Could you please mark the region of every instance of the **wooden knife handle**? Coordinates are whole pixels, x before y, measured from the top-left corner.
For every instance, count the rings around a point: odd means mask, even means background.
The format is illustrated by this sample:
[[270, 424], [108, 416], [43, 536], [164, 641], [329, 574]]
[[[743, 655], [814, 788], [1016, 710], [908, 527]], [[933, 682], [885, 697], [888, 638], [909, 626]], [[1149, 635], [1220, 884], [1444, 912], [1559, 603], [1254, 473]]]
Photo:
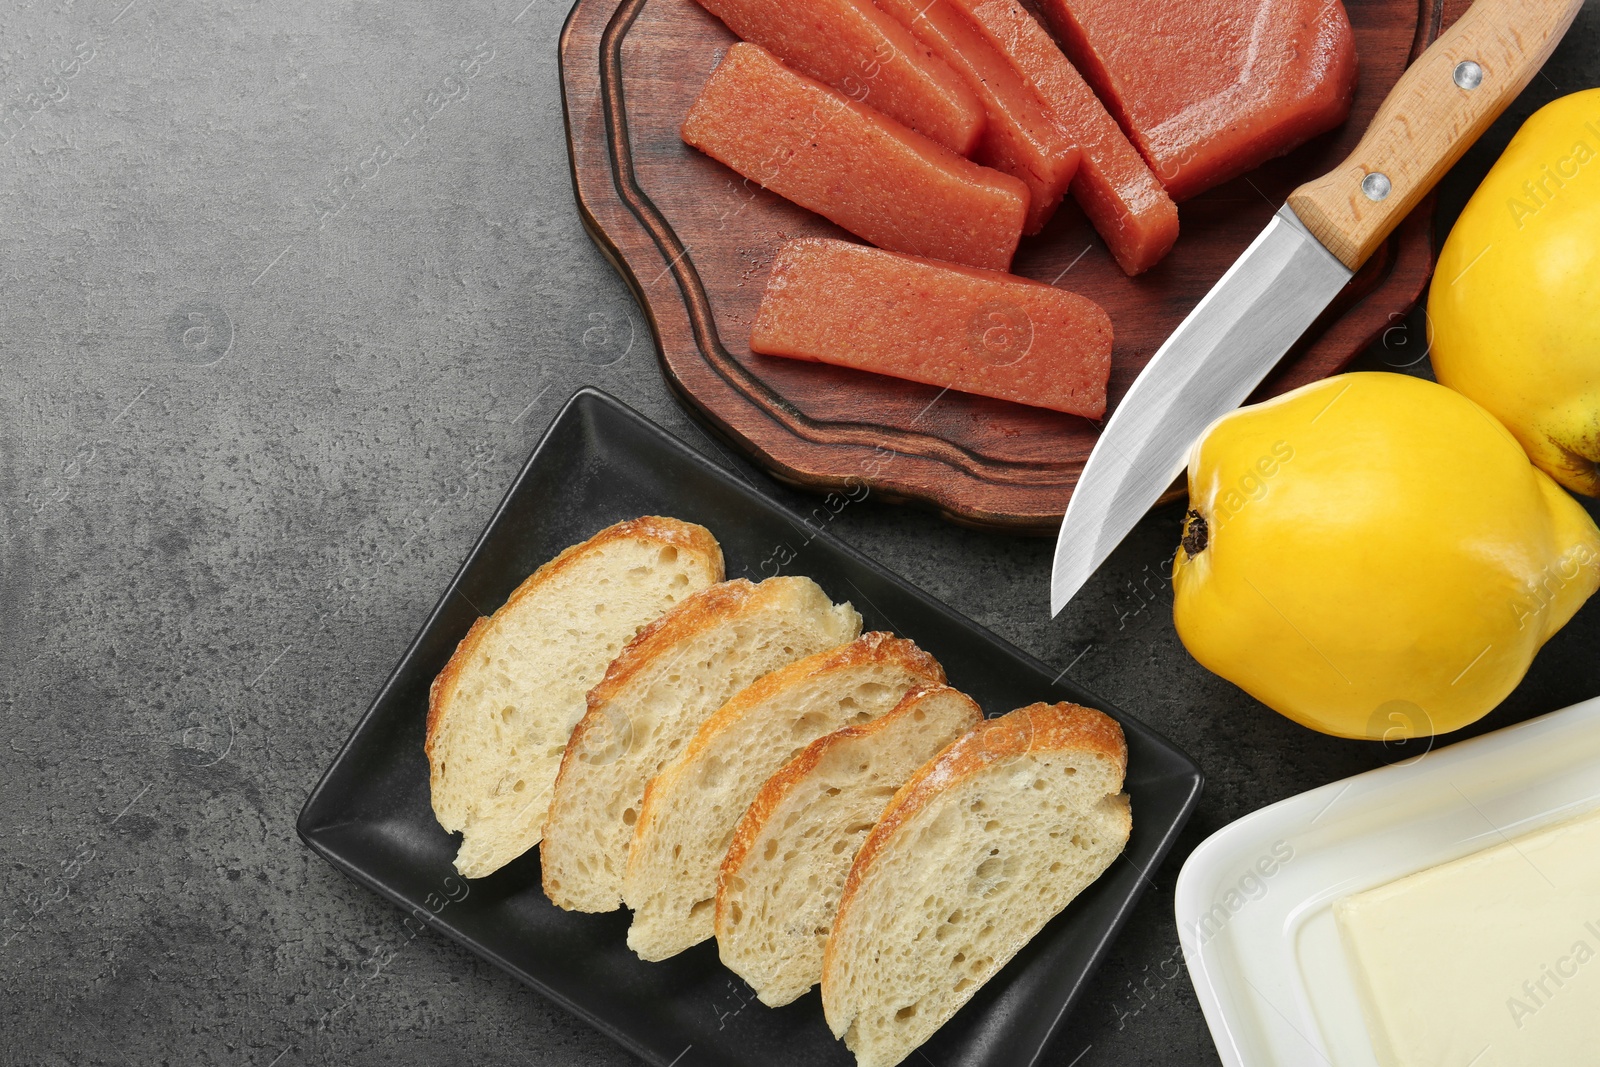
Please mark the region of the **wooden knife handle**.
[[1476, 0], [1465, 14], [1441, 36], [1403, 73], [1351, 155], [1329, 174], [1298, 187], [1287, 203], [1310, 231], [1345, 265], [1356, 270], [1539, 71], [1581, 8], [1583, 0]]

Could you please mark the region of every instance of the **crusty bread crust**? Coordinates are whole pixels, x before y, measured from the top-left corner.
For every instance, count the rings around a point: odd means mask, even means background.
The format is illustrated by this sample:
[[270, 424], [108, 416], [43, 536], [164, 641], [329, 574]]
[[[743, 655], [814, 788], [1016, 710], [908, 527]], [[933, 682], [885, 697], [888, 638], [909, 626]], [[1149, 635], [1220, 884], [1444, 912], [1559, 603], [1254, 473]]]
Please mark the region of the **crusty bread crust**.
[[688, 598], [640, 631], [609, 666], [603, 678], [586, 696], [587, 711], [572, 731], [557, 775], [555, 791], [559, 791], [571, 763], [584, 751], [588, 734], [601, 722], [593, 712], [608, 701], [634, 676], [658, 655], [713, 620], [733, 614], [746, 605], [759, 593], [759, 586], [741, 577], [715, 585]]
[[[927, 677], [932, 685], [942, 685], [945, 675], [941, 664], [913, 642], [886, 632], [870, 632], [847, 644], [803, 659], [765, 675], [737, 694], [703, 723], [676, 762], [687, 765], [705, 751], [724, 730], [741, 719], [748, 708], [765, 702], [805, 678], [850, 666], [876, 661], [881, 663], [900, 662], [909, 670]], [[643, 828], [660, 817], [659, 801], [652, 802], [653, 793], [659, 796], [659, 776], [647, 783], [635, 834], [636, 838], [645, 832]]]
[[[659, 867], [681, 858], [676, 848], [669, 859], [662, 847], [663, 835], [673, 835], [685, 826], [680, 808], [705, 758], [743, 758], [746, 773], [756, 766], [764, 771], [756, 780], [742, 779], [750, 789], [789, 761], [787, 756], [763, 749], [749, 731], [755, 727], [778, 729], [787, 738], [790, 728], [772, 723], [772, 712], [792, 706], [796, 692], [821, 679], [863, 678], [866, 671], [874, 678], [898, 678], [897, 691], [912, 685], [942, 684], [946, 675], [937, 660], [913, 642], [886, 632], [869, 632], [848, 643], [800, 659], [762, 676], [738, 692], [706, 719], [674, 760], [646, 784], [631, 842], [624, 883], [624, 904], [636, 910], [634, 925], [630, 930], [630, 945], [646, 959], [660, 958], [649, 953], [667, 953], [673, 940], [657, 925], [665, 914], [649, 897], [660, 892]], [[720, 860], [708, 857], [702, 872], [706, 877], [706, 890], [713, 895]], [[734, 826], [697, 823], [697, 830], [722, 835]], [[899, 704], [892, 694], [878, 706], [886, 712]], [[714, 936], [714, 921], [704, 921], [703, 938]], [[681, 925], [674, 930], [681, 938], [689, 935]]]
[[718, 619], [731, 616], [746, 608], [762, 591], [762, 587], [743, 578], [737, 578], [713, 586], [686, 599], [670, 611], [642, 629], [609, 666], [603, 678], [587, 695], [587, 706], [592, 709], [610, 700], [644, 667], [664, 651]]
[[[428, 709], [426, 717], [424, 751], [431, 764], [439, 728], [449, 702], [448, 695], [455, 691], [457, 681], [481, 643], [491, 624], [490, 616], [480, 616], [474, 620], [467, 633], [458, 644], [446, 665], [430, 684]], [[539, 574], [537, 573], [522, 583], [512, 595], [513, 600], [524, 591]]]
[[[995, 764], [1007, 761], [1034, 751], [1075, 750], [1098, 754], [1117, 763], [1119, 785], [1126, 772], [1127, 746], [1120, 725], [1104, 713], [1067, 702], [1054, 704], [1036, 703], [982, 723], [946, 747], [894, 794], [880, 819], [860, 849], [848, 875], [835, 922], [836, 931], [845, 922], [863, 878], [882, 851], [891, 844], [899, 828], [941, 794]], [[834, 970], [836, 941], [830, 939], [824, 957], [824, 976]]]
[[[832, 749], [849, 741], [866, 737], [891, 727], [925, 698], [949, 687], [943, 684], [930, 684], [909, 690], [891, 711], [872, 721], [833, 732], [814, 741], [768, 780], [739, 821], [731, 844], [718, 873], [715, 926], [719, 936], [724, 935], [729, 923], [725, 890], [727, 880], [740, 869], [774, 813], [800, 783], [806, 780]], [[981, 710], [973, 703], [975, 722], [981, 718]]]
[[[765, 675], [738, 693], [703, 723], [677, 760], [685, 765], [700, 754], [724, 731], [742, 718], [750, 707], [766, 702], [804, 678], [862, 664], [899, 662], [909, 671], [929, 678], [929, 686], [942, 685], [946, 675], [938, 661], [911, 641], [886, 632], [869, 632], [850, 643], [803, 659]], [[650, 792], [647, 785], [644, 808], [641, 812], [640, 825], [644, 825], [644, 811], [648, 809]]]
[[[584, 542], [570, 546], [541, 566], [515, 589], [495, 615], [513, 610], [518, 603], [564, 570], [576, 565], [585, 556], [613, 541], [628, 539], [653, 540], [714, 559], [717, 581], [723, 578], [724, 564], [720, 545], [704, 527], [666, 516], [645, 516], [616, 523], [603, 529]], [[431, 765], [440, 722], [448, 709], [457, 679], [478, 649], [488, 630], [493, 617], [479, 616], [458, 645], [450, 659], [430, 685], [424, 751]]]
[[[759, 584], [740, 578], [719, 583], [688, 598], [641, 630], [609, 666], [603, 678], [586, 694], [587, 709], [569, 737], [552, 790], [553, 800], [542, 831], [548, 836], [559, 814], [561, 796], [570, 790], [569, 781], [577, 772], [573, 766], [589, 752], [590, 735], [610, 731], [612, 726], [605, 713], [606, 706], [657, 659], [696, 634], [732, 617], [754, 614], [765, 609], [768, 604], [782, 602], [793, 582], [801, 581], [814, 586], [809, 579], [782, 577], [769, 579]], [[541, 881], [547, 896], [561, 905], [563, 897], [552, 878], [551, 866], [541, 864]], [[859, 616], [853, 613], [855, 628], [859, 630]]]

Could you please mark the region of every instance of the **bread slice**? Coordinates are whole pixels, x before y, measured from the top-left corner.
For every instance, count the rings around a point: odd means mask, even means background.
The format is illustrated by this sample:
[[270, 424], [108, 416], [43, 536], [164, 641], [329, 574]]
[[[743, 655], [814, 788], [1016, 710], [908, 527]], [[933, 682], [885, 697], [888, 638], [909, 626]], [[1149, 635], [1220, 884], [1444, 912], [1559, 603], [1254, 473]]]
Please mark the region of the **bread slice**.
[[1102, 713], [1071, 704], [1035, 704], [981, 724], [918, 771], [896, 794], [853, 863], [825, 954], [821, 997], [829, 1026], [856, 1054], [858, 1067], [893, 1067], [919, 1046], [1122, 852], [1132, 827], [1128, 798], [1121, 793], [1126, 765], [1126, 744], [1120, 726]]
[[750, 984], [762, 1002], [775, 1008], [799, 998], [820, 980], [826, 943], [853, 858], [892, 796], [917, 769], [983, 719], [979, 706], [963, 693], [943, 685], [914, 688], [890, 712], [871, 722], [843, 729], [815, 741], [764, 785], [741, 819], [718, 873], [715, 928], [722, 963]]
[[910, 641], [882, 632], [867, 634], [847, 645], [813, 655], [766, 675], [734, 696], [701, 726], [685, 750], [647, 785], [632, 840], [623, 885], [623, 902], [635, 912], [627, 944], [645, 960], [662, 960], [713, 936], [716, 877], [739, 820], [767, 779], [818, 737], [850, 725], [868, 722], [893, 708], [907, 691], [918, 685], [944, 682], [944, 671], [934, 659]]
[[814, 582], [804, 577], [775, 577], [756, 585], [740, 578], [704, 590], [646, 628], [622, 651], [587, 697], [588, 707], [563, 752], [541, 846], [543, 887], [552, 901], [569, 911], [610, 911], [618, 908], [628, 850], [647, 783], [681, 751], [700, 725], [728, 699], [761, 676], [804, 657], [854, 640], [860, 633], [861, 617], [848, 603], [835, 606]]
[[446, 831], [464, 833], [454, 866], [464, 877], [485, 877], [537, 844], [562, 753], [571, 730], [585, 711], [585, 694], [603, 675], [607, 666], [639, 630], [686, 598], [723, 580], [723, 555], [714, 537], [704, 527], [654, 515], [615, 524], [559, 554], [523, 582], [491, 617], [476, 620], [430, 688], [425, 744], [434, 814]]

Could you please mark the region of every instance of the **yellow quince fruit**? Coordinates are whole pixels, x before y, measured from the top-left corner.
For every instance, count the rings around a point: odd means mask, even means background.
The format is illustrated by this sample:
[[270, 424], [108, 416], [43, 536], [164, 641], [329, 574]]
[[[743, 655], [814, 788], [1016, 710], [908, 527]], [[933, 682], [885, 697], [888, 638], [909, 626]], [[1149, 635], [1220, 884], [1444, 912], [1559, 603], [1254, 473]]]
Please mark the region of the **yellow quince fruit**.
[[1339, 737], [1391, 739], [1454, 731], [1488, 713], [1518, 684], [1538, 650], [1600, 586], [1600, 529], [1577, 502], [1534, 465], [1504, 427], [1474, 402], [1435, 383], [1398, 374], [1353, 372], [1230, 413], [1212, 425], [1190, 454], [1188, 484], [1191, 507], [1173, 567], [1176, 630], [1197, 661], [1295, 722]]
[[1534, 463], [1573, 491], [1600, 497], [1600, 88], [1563, 97], [1538, 110], [1520, 129], [1463, 210], [1441, 253], [1428, 301], [1432, 361], [1439, 382], [1466, 395], [1493, 413], [1517, 437]]

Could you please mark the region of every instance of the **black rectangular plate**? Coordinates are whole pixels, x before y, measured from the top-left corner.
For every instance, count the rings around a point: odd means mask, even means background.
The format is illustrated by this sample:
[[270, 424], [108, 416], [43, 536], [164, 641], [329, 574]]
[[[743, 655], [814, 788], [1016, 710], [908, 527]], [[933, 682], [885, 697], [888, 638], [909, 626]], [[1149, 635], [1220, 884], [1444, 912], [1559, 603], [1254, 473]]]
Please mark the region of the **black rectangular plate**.
[[911, 638], [941, 661], [952, 684], [972, 695], [991, 716], [1038, 700], [1069, 700], [1104, 710], [1122, 724], [1130, 748], [1127, 780], [1135, 824], [1125, 856], [1056, 918], [924, 1047], [939, 1067], [1017, 1067], [1034, 1062], [1098, 964], [1198, 800], [1203, 779], [1195, 763], [1165, 739], [843, 544], [711, 463], [619, 401], [586, 388], [568, 402], [532, 455], [459, 572], [302, 810], [296, 827], [307, 845], [340, 870], [579, 1015], [653, 1065], [681, 1067], [746, 1064], [850, 1067], [854, 1058], [829, 1034], [816, 990], [783, 1009], [767, 1009], [719, 961], [712, 941], [662, 963], [643, 963], [624, 944], [629, 914], [587, 915], [560, 911], [541, 894], [537, 851], [470, 884], [453, 874], [456, 840], [432, 816], [423, 743], [428, 687], [481, 609], [492, 612], [540, 564], [611, 523], [645, 514], [668, 515], [707, 526], [723, 544], [729, 576], [759, 580], [778, 572], [811, 576], [836, 600], [851, 600], [870, 629], [890, 630]]

